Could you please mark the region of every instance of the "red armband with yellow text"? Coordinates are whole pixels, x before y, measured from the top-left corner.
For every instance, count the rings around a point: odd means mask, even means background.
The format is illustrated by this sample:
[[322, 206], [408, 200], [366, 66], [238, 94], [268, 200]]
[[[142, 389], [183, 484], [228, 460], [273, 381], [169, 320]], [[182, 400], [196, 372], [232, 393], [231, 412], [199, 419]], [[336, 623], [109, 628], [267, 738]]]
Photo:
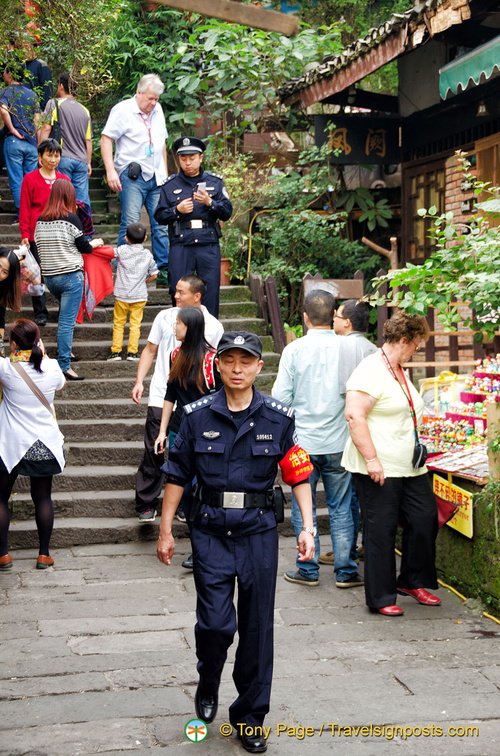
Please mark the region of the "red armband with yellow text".
[[283, 481], [288, 485], [292, 486], [307, 480], [314, 469], [307, 452], [299, 446], [295, 445], [289, 450], [285, 456], [279, 463], [281, 469]]

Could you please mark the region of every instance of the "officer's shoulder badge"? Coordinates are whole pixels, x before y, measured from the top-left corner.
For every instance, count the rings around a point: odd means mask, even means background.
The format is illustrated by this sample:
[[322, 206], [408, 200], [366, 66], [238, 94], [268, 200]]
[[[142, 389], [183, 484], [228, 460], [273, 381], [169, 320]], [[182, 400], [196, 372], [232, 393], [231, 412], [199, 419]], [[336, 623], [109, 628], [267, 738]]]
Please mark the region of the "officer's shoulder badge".
[[294, 416], [294, 409], [285, 405], [284, 405], [271, 397], [266, 397], [265, 401], [265, 405], [271, 409], [283, 415], [290, 417]]
[[219, 174], [213, 173], [215, 172], [205, 171], [206, 174], [217, 178], [221, 180], [223, 180], [223, 176]]
[[177, 177], [178, 174], [170, 174], [167, 178], [165, 182], [163, 183], [167, 183], [169, 182], [173, 179]]
[[186, 414], [190, 414], [203, 408], [210, 406], [213, 401], [215, 397], [215, 393], [214, 395], [208, 395], [195, 402], [188, 404], [184, 406], [184, 410]]

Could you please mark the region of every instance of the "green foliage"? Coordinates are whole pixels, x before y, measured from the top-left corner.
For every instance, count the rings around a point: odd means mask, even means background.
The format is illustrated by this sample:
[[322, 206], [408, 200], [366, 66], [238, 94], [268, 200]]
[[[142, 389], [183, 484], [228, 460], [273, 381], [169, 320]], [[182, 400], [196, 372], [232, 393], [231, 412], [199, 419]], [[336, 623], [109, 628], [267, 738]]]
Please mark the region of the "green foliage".
[[337, 24], [313, 29], [304, 24], [300, 33], [293, 38], [183, 12], [162, 6], [153, 11], [147, 11], [139, 1], [122, 2], [108, 42], [108, 50], [114, 83], [108, 107], [119, 98], [132, 94], [139, 79], [146, 72], [158, 73], [166, 86], [161, 99], [172, 133], [184, 130], [186, 124], [195, 124], [200, 107], [214, 120], [221, 120], [226, 136], [242, 134], [247, 129], [258, 130], [269, 117], [280, 123], [284, 114], [291, 115], [277, 99], [277, 88], [291, 77], [301, 75], [307, 63], [316, 61], [341, 49], [340, 34]]
[[[373, 283], [376, 289], [387, 281], [390, 291], [389, 298], [393, 303], [411, 313], [426, 315], [428, 308], [436, 308], [440, 321], [446, 329], [456, 330], [459, 323], [478, 331], [476, 340], [481, 341], [485, 332], [491, 338], [499, 327], [500, 313], [500, 228], [491, 226], [488, 219], [498, 217], [500, 209], [500, 188], [478, 181], [468, 173], [468, 165], [462, 156], [462, 170], [468, 180], [474, 183], [476, 195], [485, 195], [490, 198], [476, 204], [476, 209], [482, 211], [468, 223], [454, 223], [452, 211], [439, 216], [435, 207], [418, 211], [422, 217], [432, 218], [433, 224], [429, 234], [434, 243], [435, 252], [421, 265], [407, 264], [404, 268], [390, 272], [384, 277]], [[457, 306], [457, 302], [469, 303], [472, 310], [470, 315], [464, 316]], [[371, 297], [372, 304], [381, 304], [385, 299], [376, 294]]]
[[300, 313], [299, 295], [303, 276], [308, 272], [313, 275], [319, 273], [326, 278], [351, 278], [358, 268], [373, 276], [380, 265], [380, 257], [367, 254], [359, 244], [348, 240], [346, 232], [346, 214], [333, 209], [333, 200], [337, 186], [330, 172], [328, 148], [325, 144], [321, 149], [315, 147], [300, 154], [297, 169], [270, 179], [270, 192], [265, 204], [269, 211], [259, 217], [259, 231], [253, 241], [258, 241], [252, 263], [252, 270], [265, 276], [269, 274], [276, 278], [281, 300], [284, 320], [295, 326]]
[[[45, 0], [40, 5], [40, 15], [37, 22], [41, 39], [41, 48], [36, 50], [37, 57], [46, 61], [51, 69], [54, 81], [63, 70], [70, 71], [80, 86], [80, 100], [87, 102], [109, 86], [111, 78], [107, 65], [107, 43], [116, 17], [122, 6], [126, 5], [125, 0], [78, 0], [78, 3], [69, 3], [64, 0]], [[34, 21], [24, 14], [24, 3], [19, 0], [2, 4], [2, 24], [0, 30], [0, 45], [4, 49], [10, 36], [14, 33], [22, 40], [31, 38], [26, 34], [27, 23]]]
[[366, 221], [369, 231], [373, 231], [377, 226], [387, 228], [389, 224], [387, 220], [392, 218], [393, 213], [386, 198], [377, 200], [375, 194], [370, 190], [360, 186], [359, 188], [347, 191], [339, 196], [335, 203], [335, 207], [344, 208], [348, 214], [354, 207], [359, 207], [363, 213], [359, 218], [360, 223]]
[[324, 26], [314, 29], [303, 23], [299, 34], [291, 38], [279, 34], [209, 19], [194, 25], [193, 32], [184, 44], [178, 45], [178, 51], [170, 63], [176, 87], [188, 96], [196, 92], [201, 103], [214, 119], [223, 119], [230, 109], [233, 122], [225, 124], [226, 134], [238, 135], [247, 129], [260, 130], [270, 120], [276, 129], [285, 130], [284, 115], [287, 119], [286, 128], [293, 129], [296, 117], [277, 97], [277, 89], [292, 77], [302, 75], [305, 66], [341, 50], [339, 25]]
[[[155, 11], [148, 11], [141, 2], [130, 0], [121, 4], [121, 8], [108, 41], [108, 52], [114, 80], [112, 88], [108, 93], [107, 104], [108, 109], [119, 99], [133, 94], [141, 77], [146, 73], [157, 73], [166, 87], [160, 100], [169, 124], [181, 123], [181, 128], [195, 122], [200, 102], [193, 84], [201, 63], [194, 55], [180, 62], [178, 51], [183, 48], [199, 22], [196, 16], [159, 5]], [[193, 76], [191, 86], [179, 88], [179, 83], [187, 76]]]
[[248, 242], [248, 230], [250, 219], [250, 212], [255, 207], [261, 206], [270, 187], [270, 176], [274, 167], [275, 161], [272, 157], [266, 164], [260, 167], [255, 166], [252, 157], [238, 152], [233, 154], [226, 149], [221, 149], [217, 142], [211, 141], [205, 154], [204, 164], [207, 169], [223, 176], [225, 184], [233, 206], [233, 213], [229, 221], [225, 223], [221, 240], [221, 255], [231, 259], [231, 277], [243, 280], [247, 274]]

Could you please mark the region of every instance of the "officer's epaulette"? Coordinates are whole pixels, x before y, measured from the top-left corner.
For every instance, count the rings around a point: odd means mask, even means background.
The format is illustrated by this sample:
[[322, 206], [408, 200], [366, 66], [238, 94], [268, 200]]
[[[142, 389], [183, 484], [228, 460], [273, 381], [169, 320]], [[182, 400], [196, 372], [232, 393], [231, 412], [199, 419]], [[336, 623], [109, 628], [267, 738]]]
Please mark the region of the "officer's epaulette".
[[197, 401], [186, 405], [184, 405], [184, 410], [187, 415], [202, 408], [210, 405], [213, 401], [215, 397], [215, 393], [214, 395], [208, 395]]
[[174, 178], [175, 178], [179, 175], [174, 173], [175, 174], [170, 174], [167, 178], [164, 183], [167, 183]]
[[291, 417], [294, 415], [294, 409], [290, 407], [284, 405], [279, 402], [271, 397], [266, 397], [265, 402], [266, 406], [275, 411], [281, 414]]
[[213, 176], [219, 179], [223, 180], [223, 176], [219, 174], [214, 173], [209, 171], [205, 171], [206, 174], [212, 176]]

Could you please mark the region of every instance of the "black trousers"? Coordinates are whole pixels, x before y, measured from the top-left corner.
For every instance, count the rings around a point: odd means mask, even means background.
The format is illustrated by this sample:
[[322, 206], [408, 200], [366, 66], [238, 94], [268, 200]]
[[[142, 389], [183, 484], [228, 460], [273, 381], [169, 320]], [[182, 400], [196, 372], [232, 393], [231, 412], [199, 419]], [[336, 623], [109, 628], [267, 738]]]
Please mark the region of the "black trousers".
[[137, 513], [151, 509], [158, 509], [164, 480], [164, 475], [161, 468], [165, 461], [165, 454], [154, 454], [154, 444], [159, 431], [162, 412], [162, 408], [150, 406], [148, 408], [144, 434], [144, 454], [137, 473], [135, 497], [135, 509]]
[[[278, 559], [278, 537], [276, 528], [252, 534], [233, 537], [205, 532], [194, 525], [191, 531], [194, 568], [193, 572], [197, 595], [195, 635], [200, 683], [205, 694], [212, 695], [217, 693], [224, 664], [235, 634], [238, 630], [238, 645], [235, 655], [233, 678], [238, 695], [229, 708], [229, 720], [235, 728], [240, 722], [252, 727], [261, 726], [269, 710], [273, 667], [274, 600]], [[238, 586], [237, 607], [233, 604], [236, 584]]]
[[[364, 528], [364, 571], [366, 604], [370, 607], [379, 608], [396, 604], [397, 587], [412, 589], [425, 587], [434, 589], [438, 587], [435, 566], [435, 542], [438, 529], [437, 508], [428, 475], [400, 478], [386, 478], [383, 486], [373, 482], [368, 475], [354, 473], [353, 478], [362, 513]], [[396, 580], [395, 540], [398, 523], [403, 527], [401, 571]]]
[[174, 297], [176, 285], [181, 277], [195, 273], [202, 278], [206, 285], [206, 292], [202, 298], [202, 303], [214, 317], [218, 319], [219, 307], [220, 281], [220, 248], [218, 244], [210, 244], [188, 245], [176, 244], [175, 239], [171, 239], [169, 253], [169, 290], [172, 297]]

